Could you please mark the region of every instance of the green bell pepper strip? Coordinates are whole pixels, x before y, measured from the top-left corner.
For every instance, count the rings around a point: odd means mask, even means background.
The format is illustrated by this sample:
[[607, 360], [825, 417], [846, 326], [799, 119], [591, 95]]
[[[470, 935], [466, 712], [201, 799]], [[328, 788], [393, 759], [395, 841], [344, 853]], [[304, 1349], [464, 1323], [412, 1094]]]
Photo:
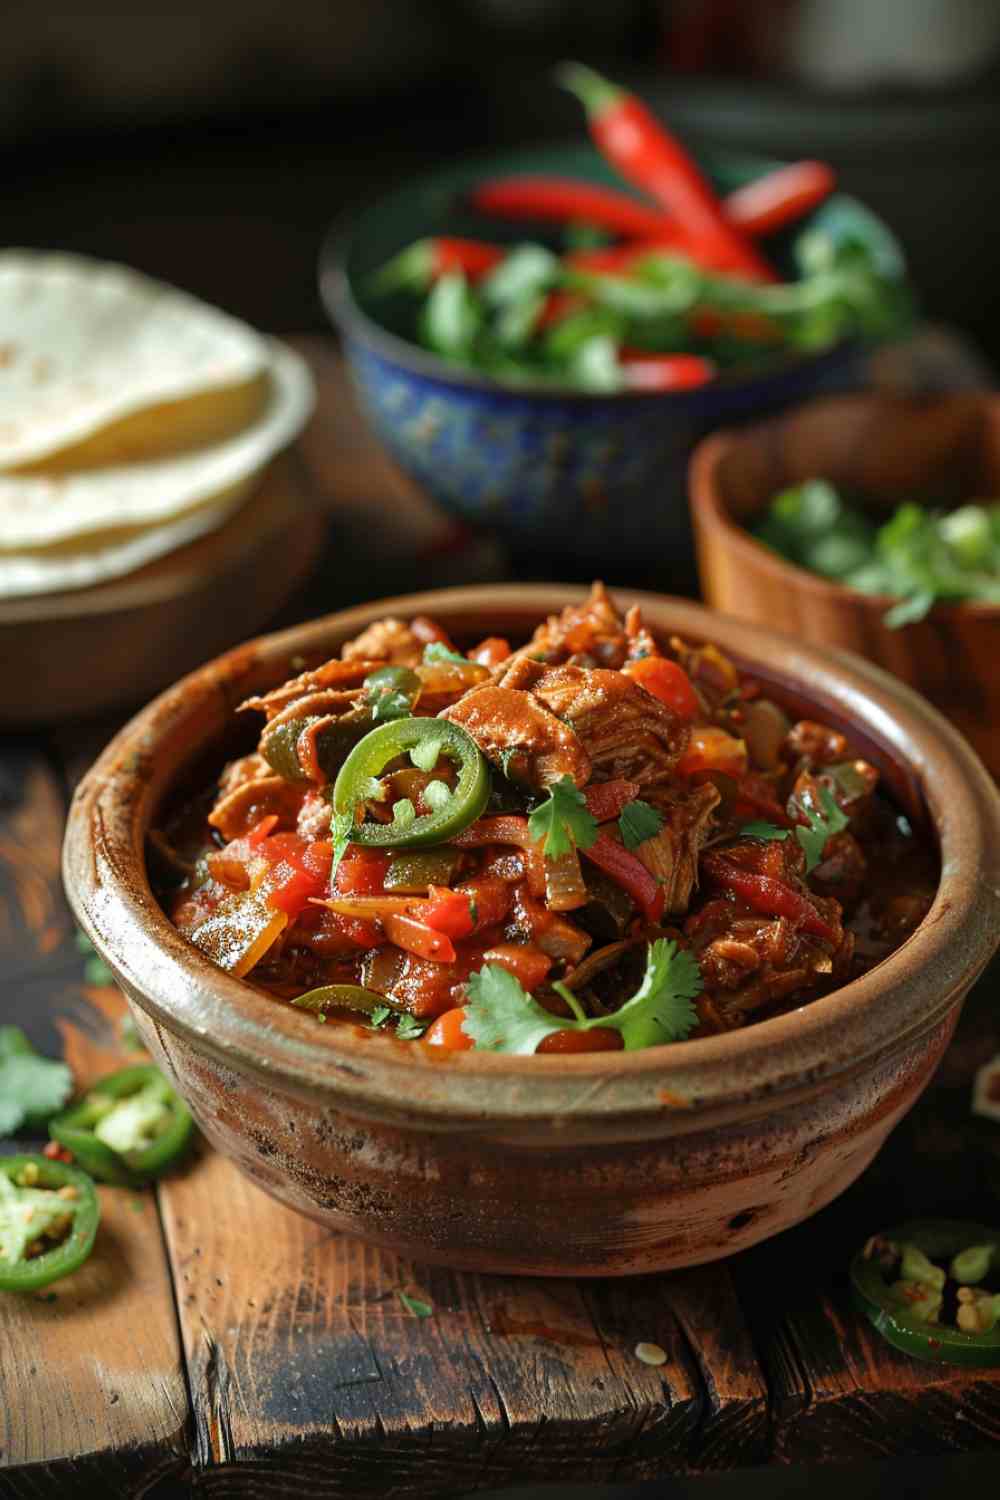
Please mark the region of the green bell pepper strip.
[[[402, 719], [383, 724], [367, 734], [348, 756], [338, 774], [333, 793], [334, 835], [373, 848], [415, 848], [447, 842], [476, 820], [484, 810], [490, 794], [490, 774], [485, 759], [466, 730], [448, 721], [430, 717]], [[395, 816], [392, 823], [355, 823], [356, 809], [375, 794], [378, 778], [390, 763], [408, 752], [415, 764], [426, 770], [432, 769], [440, 755], [446, 755], [458, 768], [457, 784], [442, 805], [421, 816], [413, 816], [413, 805], [404, 799], [407, 817]]]
[[892, 1346], [919, 1359], [972, 1367], [1000, 1367], [1000, 1320], [987, 1332], [966, 1332], [958, 1327], [919, 1316], [920, 1307], [940, 1308], [942, 1292], [931, 1283], [912, 1279], [892, 1282], [887, 1277], [901, 1277], [905, 1252], [910, 1269], [919, 1268], [920, 1256], [962, 1272], [962, 1252], [978, 1248], [976, 1271], [987, 1247], [992, 1247], [992, 1265], [1000, 1272], [1000, 1231], [963, 1221], [911, 1221], [870, 1240], [851, 1263], [851, 1283], [855, 1302]]
[[377, 669], [366, 677], [364, 682], [375, 723], [387, 722], [409, 717], [421, 693], [423, 685], [417, 673], [408, 667], [388, 665]]
[[[38, 1290], [76, 1270], [90, 1255], [100, 1217], [100, 1205], [92, 1182], [82, 1171], [39, 1155], [19, 1155], [0, 1158], [0, 1291], [27, 1292]], [[28, 1248], [41, 1239], [44, 1243], [51, 1234], [51, 1247], [29, 1257]], [[72, 1197], [58, 1196], [61, 1189], [73, 1188]]]
[[315, 988], [291, 1000], [292, 1006], [313, 1012], [324, 1013], [329, 1010], [348, 1009], [370, 1015], [378, 1009], [387, 1008], [397, 1014], [408, 1014], [406, 1010], [386, 996], [353, 984], [334, 984]]
[[430, 885], [449, 886], [462, 858], [460, 850], [445, 847], [395, 856], [392, 860], [384, 878], [385, 891], [395, 894], [425, 894]]
[[97, 1082], [77, 1104], [49, 1123], [49, 1136], [70, 1151], [83, 1168], [99, 1181], [131, 1187], [160, 1175], [179, 1158], [188, 1145], [194, 1129], [189, 1110], [156, 1067], [149, 1064], [138, 1064], [121, 1070]]

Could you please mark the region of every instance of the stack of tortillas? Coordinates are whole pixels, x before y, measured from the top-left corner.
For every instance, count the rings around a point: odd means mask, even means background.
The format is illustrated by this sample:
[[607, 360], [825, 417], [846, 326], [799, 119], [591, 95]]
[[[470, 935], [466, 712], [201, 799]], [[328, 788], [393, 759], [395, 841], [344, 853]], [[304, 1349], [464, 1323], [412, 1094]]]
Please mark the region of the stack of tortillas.
[[295, 439], [313, 409], [314, 389], [307, 367], [296, 352], [184, 293], [123, 267], [62, 254], [8, 251], [0, 253], [0, 599], [84, 589], [130, 573], [220, 527], [251, 498], [269, 462]]

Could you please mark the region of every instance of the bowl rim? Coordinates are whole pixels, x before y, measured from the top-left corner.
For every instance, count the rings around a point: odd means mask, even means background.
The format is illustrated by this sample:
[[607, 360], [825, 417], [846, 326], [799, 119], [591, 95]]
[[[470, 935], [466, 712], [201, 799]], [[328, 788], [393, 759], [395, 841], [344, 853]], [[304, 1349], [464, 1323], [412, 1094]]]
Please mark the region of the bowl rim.
[[[724, 370], [704, 386], [689, 390], [656, 392], [628, 389], [605, 392], [584, 391], [564, 383], [519, 382], [456, 365], [391, 331], [366, 312], [354, 293], [346, 263], [361, 219], [379, 204], [405, 188], [433, 183], [444, 169], [439, 167], [397, 183], [381, 194], [373, 194], [336, 216], [323, 236], [318, 257], [318, 287], [327, 315], [345, 337], [358, 339], [382, 357], [420, 375], [457, 388], [564, 402], [600, 403], [630, 401], [646, 405], [672, 400], [676, 406], [699, 404], [712, 391], [733, 393], [804, 370], [815, 371], [851, 358], [866, 346], [859, 337], [843, 339], [826, 349], [815, 351], [792, 351], [775, 356], [755, 370]], [[722, 151], [715, 155], [771, 171], [792, 164], [790, 159]], [[485, 167], [507, 153], [481, 152], [464, 157], [470, 168], [480, 163]], [[524, 157], [558, 148], [559, 142], [538, 142], [520, 149]], [[585, 146], [586, 142], [575, 141], [564, 145]]]
[[744, 665], [761, 665], [761, 677], [843, 717], [865, 703], [865, 738], [904, 766], [939, 835], [942, 879], [932, 909], [910, 938], [874, 969], [829, 995], [739, 1031], [635, 1052], [537, 1058], [471, 1052], [444, 1055], [352, 1026], [326, 1027], [220, 970], [178, 933], [152, 896], [145, 868], [144, 836], [156, 808], [184, 768], [226, 726], [252, 675], [288, 673], [292, 657], [330, 652], [377, 617], [431, 612], [459, 629], [462, 617], [485, 612], [525, 628], [587, 593], [575, 586], [506, 584], [449, 589], [376, 601], [248, 642], [188, 675], [136, 715], [110, 743], [73, 795], [63, 850], [64, 883], [77, 921], [128, 991], [157, 1024], [260, 1083], [363, 1114], [437, 1129], [535, 1121], [546, 1128], [658, 1122], [665, 1134], [755, 1115], [815, 1094], [830, 1078], [847, 1078], [942, 1023], [1000, 943], [1000, 794], [969, 745], [928, 703], [886, 673], [846, 652], [823, 650], [687, 601], [621, 588], [612, 591], [622, 604], [640, 603], [656, 629], [717, 641]]
[[[737, 556], [768, 573], [776, 586], [788, 586], [789, 576], [799, 593], [819, 598], [849, 602], [876, 617], [886, 630], [882, 617], [899, 599], [898, 595], [864, 591], [813, 572], [768, 547], [736, 520], [723, 497], [718, 479], [720, 467], [725, 458], [747, 440], [747, 432], [728, 427], [707, 435], [694, 446], [689, 462], [688, 495], [692, 518], [696, 526], [714, 527]], [[936, 602], [923, 619], [932, 619], [955, 615], [978, 616], [991, 621], [1000, 616], [1000, 603], [973, 600]], [[874, 404], [886, 398], [876, 393], [856, 393], [848, 396], [819, 398], [826, 403], [868, 400]], [[1000, 410], [1000, 399], [983, 391], [983, 404], [995, 404]]]

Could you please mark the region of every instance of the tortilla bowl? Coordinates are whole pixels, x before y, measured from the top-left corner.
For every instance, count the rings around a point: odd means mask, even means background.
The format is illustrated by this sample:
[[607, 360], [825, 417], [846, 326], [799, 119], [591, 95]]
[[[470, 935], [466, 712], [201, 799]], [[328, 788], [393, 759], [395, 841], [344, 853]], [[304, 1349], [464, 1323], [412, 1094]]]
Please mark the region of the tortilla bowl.
[[969, 746], [928, 704], [886, 674], [847, 654], [827, 652], [676, 599], [614, 590], [620, 605], [639, 602], [654, 632], [714, 641], [786, 706], [846, 729], [907, 815], [926, 824], [939, 841], [943, 873], [935, 904], [911, 938], [873, 970], [830, 995], [737, 1032], [633, 1052], [520, 1058], [413, 1045], [355, 1025], [324, 1025], [223, 973], [176, 931], [152, 896], [144, 859], [144, 838], [166, 801], [210, 778], [232, 741], [236, 704], [319, 661], [382, 615], [432, 613], [460, 642], [495, 633], [524, 639], [544, 616], [582, 598], [576, 587], [507, 585], [464, 588], [374, 603], [243, 645], [166, 691], [117, 736], [76, 791], [66, 835], [63, 876], [76, 918], [124, 987], [145, 1043], [185, 1097], [209, 1140], [264, 1189], [299, 1212], [417, 1259], [488, 1272], [567, 1276], [643, 1273], [708, 1262], [768, 1237], [824, 1207], [857, 1177], [928, 1082], [950, 1038], [966, 992], [1000, 942], [1000, 796]]

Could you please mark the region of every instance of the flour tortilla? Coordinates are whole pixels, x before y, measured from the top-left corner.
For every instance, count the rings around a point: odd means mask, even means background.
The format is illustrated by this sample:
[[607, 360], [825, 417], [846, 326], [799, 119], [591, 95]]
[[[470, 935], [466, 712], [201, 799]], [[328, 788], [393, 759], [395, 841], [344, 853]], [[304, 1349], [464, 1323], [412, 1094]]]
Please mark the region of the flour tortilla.
[[[180, 521], [207, 502], [256, 475], [275, 454], [296, 438], [312, 411], [315, 390], [308, 368], [299, 355], [276, 341], [266, 341], [268, 392], [264, 411], [248, 429], [223, 442], [171, 457], [51, 477], [0, 474], [0, 596], [56, 587], [79, 587], [122, 572], [120, 548], [108, 553], [98, 545], [99, 535], [111, 529], [157, 527], [164, 545], [144, 554], [144, 560], [167, 548], [165, 524]], [[79, 553], [72, 569], [63, 580], [68, 543]]]
[[0, 252], [0, 471], [56, 462], [60, 452], [73, 448], [71, 468], [177, 450], [195, 441], [211, 441], [239, 428], [260, 392], [260, 379], [267, 362], [266, 340], [249, 326], [183, 292], [127, 268], [72, 255], [12, 250]]

